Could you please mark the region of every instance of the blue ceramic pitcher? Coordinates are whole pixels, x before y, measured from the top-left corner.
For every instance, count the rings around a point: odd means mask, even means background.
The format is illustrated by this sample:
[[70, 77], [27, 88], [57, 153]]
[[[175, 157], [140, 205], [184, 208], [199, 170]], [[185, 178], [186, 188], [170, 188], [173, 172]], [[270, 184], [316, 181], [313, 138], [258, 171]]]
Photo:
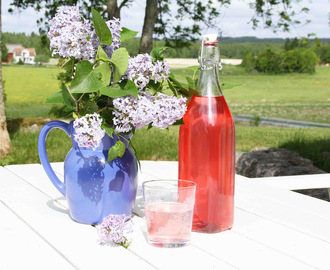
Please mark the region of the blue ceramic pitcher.
[[[67, 199], [71, 218], [78, 222], [88, 224], [97, 224], [102, 222], [103, 218], [111, 214], [122, 214], [131, 215], [135, 200], [137, 188], [137, 181], [138, 167], [136, 158], [125, 140], [126, 151], [122, 158], [118, 158], [108, 163], [108, 149], [118, 141], [115, 135], [113, 139], [105, 135], [99, 147], [94, 150], [91, 148], [79, 147], [74, 139], [74, 129], [72, 123], [68, 124], [64, 122], [55, 120], [48, 123], [41, 129], [38, 141], [38, 149], [41, 162], [48, 176], [54, 185]], [[52, 169], [49, 162], [46, 151], [46, 138], [49, 132], [52, 128], [59, 128], [63, 130], [71, 137], [72, 147], [65, 159], [64, 166], [64, 182], [60, 181]]]

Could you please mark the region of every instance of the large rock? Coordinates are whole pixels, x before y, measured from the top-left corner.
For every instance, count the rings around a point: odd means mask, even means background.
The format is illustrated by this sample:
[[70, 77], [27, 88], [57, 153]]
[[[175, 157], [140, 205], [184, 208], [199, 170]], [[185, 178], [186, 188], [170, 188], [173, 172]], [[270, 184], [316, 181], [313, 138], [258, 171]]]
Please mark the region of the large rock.
[[303, 157], [299, 154], [295, 152], [280, 148], [267, 148], [262, 147], [258, 148], [254, 148], [249, 152], [236, 152], [236, 173], [250, 178], [279, 176], [292, 175], [312, 174], [316, 174], [325, 173], [324, 171], [314, 166], [312, 161]]
[[[324, 171], [314, 166], [312, 161], [303, 157], [299, 154], [295, 152], [280, 148], [255, 148], [248, 152], [236, 152], [236, 173], [251, 178], [281, 176], [325, 173]], [[304, 190], [297, 190], [297, 192], [321, 199], [329, 201], [328, 189], [308, 189]]]

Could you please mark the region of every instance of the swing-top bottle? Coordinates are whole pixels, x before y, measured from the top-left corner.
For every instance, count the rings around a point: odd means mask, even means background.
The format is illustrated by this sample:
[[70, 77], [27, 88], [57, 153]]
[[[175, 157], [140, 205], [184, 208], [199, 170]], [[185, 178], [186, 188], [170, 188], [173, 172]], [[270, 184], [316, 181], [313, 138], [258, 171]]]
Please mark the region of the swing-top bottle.
[[193, 220], [193, 230], [196, 231], [209, 233], [223, 231], [231, 228], [233, 224], [234, 198], [235, 156], [235, 130], [233, 118], [222, 93], [219, 80], [219, 75], [220, 57], [218, 47], [218, 43], [216, 34], [211, 34], [203, 36], [199, 60], [200, 66], [200, 72], [197, 85], [198, 95], [194, 95], [189, 103], [187, 110], [183, 118], [185, 124], [180, 126], [179, 143], [179, 179], [191, 180], [197, 183], [196, 196]]

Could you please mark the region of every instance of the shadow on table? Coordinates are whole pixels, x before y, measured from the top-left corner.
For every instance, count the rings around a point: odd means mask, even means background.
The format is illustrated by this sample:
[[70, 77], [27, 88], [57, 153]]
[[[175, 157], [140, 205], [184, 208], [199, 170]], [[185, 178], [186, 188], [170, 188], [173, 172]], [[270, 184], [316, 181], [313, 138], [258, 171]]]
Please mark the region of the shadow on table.
[[61, 202], [62, 201], [66, 201], [66, 198], [63, 196], [59, 197], [55, 199], [52, 199], [47, 202], [47, 206], [51, 208], [52, 209], [65, 214], [69, 215], [69, 210], [66, 208], [65, 203]]

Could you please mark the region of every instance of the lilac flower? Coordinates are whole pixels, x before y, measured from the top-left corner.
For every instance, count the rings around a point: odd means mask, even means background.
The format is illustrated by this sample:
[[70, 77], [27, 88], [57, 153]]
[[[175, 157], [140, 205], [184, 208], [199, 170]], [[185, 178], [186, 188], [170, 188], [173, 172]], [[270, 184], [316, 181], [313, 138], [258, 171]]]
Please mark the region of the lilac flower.
[[114, 108], [117, 109], [113, 111], [114, 117], [113, 122], [116, 127], [116, 131], [121, 132], [126, 132], [130, 131], [133, 127], [136, 129], [142, 128], [144, 126], [149, 124], [153, 120], [152, 115], [154, 108], [152, 101], [151, 102], [152, 98], [147, 92], [139, 91], [139, 98], [132, 96], [127, 96], [119, 98], [115, 98], [113, 101]]
[[183, 97], [179, 98], [168, 96], [162, 93], [158, 93], [154, 100], [155, 112], [153, 119], [152, 126], [162, 129], [166, 129], [167, 128], [178, 120], [182, 118], [186, 110], [186, 103], [187, 99]]
[[101, 141], [105, 134], [105, 132], [101, 127], [102, 123], [102, 119], [100, 118], [99, 114], [95, 113], [93, 114], [87, 114], [83, 117], [75, 119], [73, 123], [73, 126], [75, 130], [74, 139], [77, 143], [79, 147], [86, 147], [88, 148], [93, 147], [93, 151], [94, 150], [100, 145]]
[[125, 79], [129, 79], [133, 81], [139, 89], [144, 89], [147, 85], [152, 77], [157, 81], [167, 80], [170, 69], [166, 61], [163, 62], [157, 61], [154, 64], [150, 55], [148, 54], [139, 54], [135, 57], [129, 59], [128, 67], [124, 76]]
[[111, 243], [111, 241], [122, 246], [126, 248], [128, 247], [130, 243], [127, 237], [127, 234], [133, 233], [132, 219], [124, 214], [122, 215], [110, 215], [104, 218], [101, 224], [97, 225], [96, 227], [99, 239], [100, 244], [107, 244]]
[[[112, 42], [111, 46], [101, 45], [110, 59], [114, 51], [115, 50], [119, 48], [121, 43], [120, 36], [122, 30], [120, 22], [121, 21], [117, 18], [113, 18], [113, 19], [106, 22], [111, 32], [112, 36]], [[96, 34], [94, 30], [91, 36], [91, 40], [95, 51], [97, 51], [99, 44], [99, 39]]]
[[128, 96], [113, 99], [113, 104], [115, 109], [113, 113], [114, 115], [113, 122], [116, 127], [116, 131], [121, 132], [128, 132], [133, 128], [138, 129], [143, 127], [152, 123], [152, 126], [164, 129], [168, 127], [178, 120], [182, 118], [186, 110], [186, 98], [182, 97], [178, 98], [165, 95], [166, 94], [158, 93], [155, 97], [144, 91], [140, 90], [139, 93], [139, 98]]
[[50, 20], [51, 24], [50, 30], [47, 35], [50, 40], [50, 48], [53, 49], [52, 55], [58, 54], [64, 58], [69, 57], [73, 57], [79, 60], [88, 60], [93, 57], [95, 53], [92, 44], [90, 40], [90, 31], [91, 27], [89, 21], [81, 18], [78, 7], [74, 6], [62, 6], [57, 9], [57, 13], [54, 18]]

